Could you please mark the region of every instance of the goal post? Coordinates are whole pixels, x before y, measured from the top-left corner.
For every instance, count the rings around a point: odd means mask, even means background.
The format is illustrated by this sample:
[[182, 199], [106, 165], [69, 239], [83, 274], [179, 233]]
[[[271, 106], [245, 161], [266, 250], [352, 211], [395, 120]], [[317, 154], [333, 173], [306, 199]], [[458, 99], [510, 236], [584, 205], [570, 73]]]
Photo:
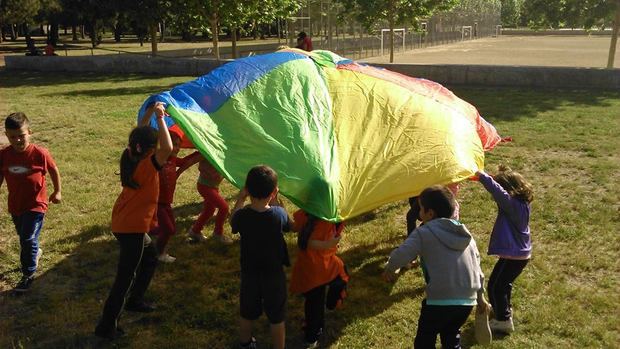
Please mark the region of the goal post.
[[473, 34], [472, 26], [462, 26], [461, 30], [462, 36], [462, 40], [463, 42], [466, 38], [471, 39], [473, 38], [472, 34]]
[[[405, 39], [406, 29], [404, 28], [400, 28], [398, 29], [394, 29], [394, 33], [395, 37], [400, 35], [402, 39], [402, 47], [403, 53], [405, 50]], [[384, 33], [389, 33], [391, 29], [381, 29], [381, 54], [383, 57], [384, 53]]]

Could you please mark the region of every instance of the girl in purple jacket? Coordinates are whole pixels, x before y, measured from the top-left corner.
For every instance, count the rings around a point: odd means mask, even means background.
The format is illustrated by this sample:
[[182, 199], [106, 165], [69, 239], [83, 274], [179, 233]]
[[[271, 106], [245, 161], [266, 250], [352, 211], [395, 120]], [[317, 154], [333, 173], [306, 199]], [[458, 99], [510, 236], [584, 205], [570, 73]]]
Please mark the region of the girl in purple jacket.
[[493, 177], [481, 171], [477, 173], [480, 182], [491, 195], [498, 206], [498, 214], [491, 235], [488, 250], [488, 255], [497, 255], [499, 259], [494, 268], [488, 282], [488, 297], [494, 311], [495, 319], [490, 319], [489, 324], [492, 330], [508, 334], [514, 330], [511, 308], [511, 294], [513, 281], [519, 276], [531, 257], [532, 245], [529, 225], [530, 215], [530, 203], [533, 199], [533, 192], [531, 184], [526, 181], [523, 176], [504, 165], [500, 165], [498, 173]]

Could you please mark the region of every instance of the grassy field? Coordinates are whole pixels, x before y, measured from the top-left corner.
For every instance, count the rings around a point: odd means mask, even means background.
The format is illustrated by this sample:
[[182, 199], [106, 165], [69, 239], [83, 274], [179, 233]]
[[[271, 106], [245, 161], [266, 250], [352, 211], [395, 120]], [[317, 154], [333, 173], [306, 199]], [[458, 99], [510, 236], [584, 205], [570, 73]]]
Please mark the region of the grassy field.
[[[44, 253], [32, 292], [15, 297], [10, 290], [19, 278], [19, 242], [6, 209], [6, 188], [0, 189], [0, 348], [85, 348], [108, 347], [146, 348], [234, 348], [237, 344], [239, 261], [239, 243], [226, 247], [211, 241], [201, 246], [186, 243], [184, 233], [201, 209], [195, 186], [196, 168], [180, 178], [175, 203], [179, 234], [171, 239], [170, 253], [179, 258], [173, 265], [160, 265], [148, 295], [159, 304], [159, 311], [148, 316], [125, 313], [120, 323], [130, 334], [111, 346], [95, 338], [92, 333], [114, 275], [119, 248], [109, 230], [111, 208], [119, 192], [118, 161], [139, 106], [148, 95], [166, 89], [191, 77], [117, 76], [22, 73], [0, 71], [0, 115], [23, 110], [31, 119], [35, 142], [49, 148], [59, 165], [63, 180], [63, 203], [50, 207], [41, 236]], [[517, 282], [513, 293], [516, 333], [493, 342], [491, 348], [609, 348], [618, 346], [620, 303], [619, 263], [620, 181], [620, 92], [533, 90], [458, 87], [453, 91], [478, 107], [482, 114], [504, 134], [515, 140], [488, 153], [487, 170], [493, 173], [498, 163], [506, 163], [522, 172], [535, 186], [531, 226], [534, 244], [533, 259]], [[380, 280], [381, 267], [390, 251], [402, 241], [405, 234], [405, 202], [389, 204], [349, 223], [340, 247], [340, 255], [348, 265], [352, 277], [345, 309], [327, 314], [327, 328], [321, 346], [333, 348], [403, 348], [411, 346], [423, 295], [423, 279], [419, 270], [408, 271], [393, 286]], [[497, 208], [478, 183], [465, 183], [460, 193], [461, 218], [474, 234], [481, 252], [485, 252]], [[299, 348], [301, 343], [302, 297], [290, 296], [287, 326], [288, 348]], [[256, 335], [265, 349], [269, 341], [267, 321], [262, 317]], [[463, 345], [475, 347], [472, 317], [464, 327]], [[483, 255], [483, 270], [489, 275], [496, 258]], [[236, 190], [225, 183], [222, 190], [230, 204]], [[286, 237], [293, 259], [296, 253], [294, 235]]]

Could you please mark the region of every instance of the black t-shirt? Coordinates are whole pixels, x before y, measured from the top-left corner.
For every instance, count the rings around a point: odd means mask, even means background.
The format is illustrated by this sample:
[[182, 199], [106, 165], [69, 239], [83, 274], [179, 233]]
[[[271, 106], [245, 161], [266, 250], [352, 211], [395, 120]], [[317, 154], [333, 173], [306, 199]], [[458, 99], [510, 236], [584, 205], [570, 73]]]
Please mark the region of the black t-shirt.
[[290, 231], [290, 225], [289, 218], [286, 212], [282, 207], [274, 206], [263, 212], [254, 211], [249, 205], [235, 212], [231, 219], [232, 232], [241, 234], [241, 251], [240, 255], [241, 267], [241, 272], [273, 272], [282, 270], [282, 265], [290, 266], [290, 262], [287, 247], [283, 235], [283, 231]]

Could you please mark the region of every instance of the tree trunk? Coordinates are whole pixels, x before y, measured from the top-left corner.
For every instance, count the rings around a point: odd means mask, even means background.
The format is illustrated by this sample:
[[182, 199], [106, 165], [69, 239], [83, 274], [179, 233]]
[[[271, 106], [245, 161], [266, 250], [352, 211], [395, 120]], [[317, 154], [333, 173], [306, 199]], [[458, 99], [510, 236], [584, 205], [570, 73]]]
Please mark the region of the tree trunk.
[[78, 41], [77, 32], [77, 26], [78, 25], [74, 24], [72, 26], [72, 40], [73, 42], [77, 42]]
[[13, 24], [10, 25], [11, 30], [10, 34], [11, 38], [11, 41], [16, 41], [17, 37], [16, 31], [15, 29], [15, 25]]
[[158, 51], [157, 46], [157, 23], [151, 23], [149, 27], [150, 31], [151, 49], [153, 57], [154, 56], [156, 56]]
[[165, 21], [162, 21], [160, 25], [161, 25], [160, 40], [161, 43], [163, 43], [165, 39]]
[[57, 44], [59, 37], [59, 26], [58, 22], [54, 21], [53, 21], [50, 26], [49, 37], [51, 44], [55, 47]]
[[237, 28], [238, 27], [234, 26], [231, 28], [231, 32], [232, 50], [232, 58], [234, 59], [238, 58], [237, 45]]
[[608, 58], [607, 69], [614, 69], [614, 63], [617, 43], [618, 35], [620, 28], [620, 0], [616, 0], [616, 12], [615, 19], [613, 24], [611, 41], [610, 46]]
[[218, 61], [220, 58], [220, 53], [218, 43], [219, 35], [218, 21], [218, 17], [217, 13], [212, 13], [210, 20], [211, 26], [212, 36], [213, 52], [215, 56], [215, 57]]
[[81, 39], [85, 39], [85, 27], [84, 25], [80, 25], [80, 31]]

